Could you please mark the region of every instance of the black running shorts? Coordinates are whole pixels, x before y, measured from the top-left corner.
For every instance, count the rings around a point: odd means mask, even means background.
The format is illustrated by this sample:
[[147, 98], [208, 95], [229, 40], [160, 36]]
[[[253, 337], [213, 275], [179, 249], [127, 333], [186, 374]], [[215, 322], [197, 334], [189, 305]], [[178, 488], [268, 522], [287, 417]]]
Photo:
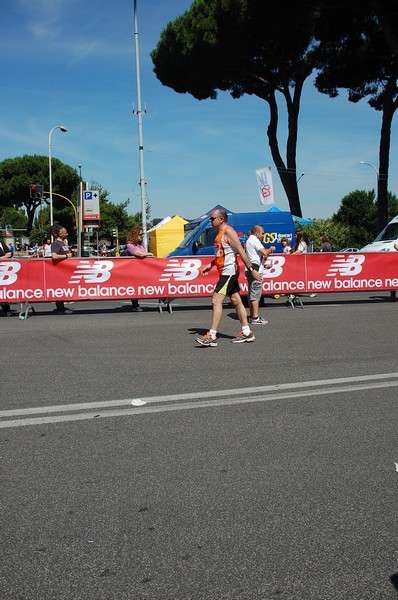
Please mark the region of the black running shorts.
[[230, 296], [235, 293], [239, 293], [240, 287], [238, 281], [238, 275], [237, 274], [229, 276], [225, 275], [221, 275], [219, 280], [216, 285], [214, 291], [225, 296]]

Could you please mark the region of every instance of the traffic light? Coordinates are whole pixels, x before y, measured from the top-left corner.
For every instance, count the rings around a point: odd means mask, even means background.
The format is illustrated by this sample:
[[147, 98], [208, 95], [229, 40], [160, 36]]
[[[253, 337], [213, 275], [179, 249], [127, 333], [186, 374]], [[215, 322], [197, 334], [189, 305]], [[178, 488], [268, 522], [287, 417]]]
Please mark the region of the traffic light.
[[39, 185], [31, 184], [30, 187], [30, 198], [35, 199], [41, 199], [43, 196], [44, 185]]

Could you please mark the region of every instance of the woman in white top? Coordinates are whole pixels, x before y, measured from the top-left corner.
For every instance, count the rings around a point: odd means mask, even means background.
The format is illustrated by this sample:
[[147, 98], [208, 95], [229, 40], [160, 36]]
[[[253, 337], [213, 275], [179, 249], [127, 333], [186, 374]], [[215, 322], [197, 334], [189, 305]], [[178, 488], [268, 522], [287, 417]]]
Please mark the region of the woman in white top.
[[51, 240], [49, 239], [48, 238], [46, 242], [43, 246], [43, 254], [44, 258], [50, 258], [52, 257], [51, 244]]
[[306, 254], [308, 251], [308, 247], [306, 241], [305, 241], [303, 232], [297, 231], [294, 235], [296, 242], [291, 253], [292, 254]]

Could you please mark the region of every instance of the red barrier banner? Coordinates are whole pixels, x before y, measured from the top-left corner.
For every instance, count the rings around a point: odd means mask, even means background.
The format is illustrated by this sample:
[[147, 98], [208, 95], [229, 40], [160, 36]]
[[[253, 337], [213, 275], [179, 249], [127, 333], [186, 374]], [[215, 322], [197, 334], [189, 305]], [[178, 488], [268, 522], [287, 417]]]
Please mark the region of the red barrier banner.
[[[0, 260], [0, 302], [32, 302], [66, 300], [102, 300], [111, 299], [197, 297], [211, 296], [218, 277], [215, 267], [208, 275], [203, 276], [200, 271], [213, 257], [197, 257], [149, 258], [143, 260], [128, 258], [69, 259], [59, 262], [46, 259]], [[337, 254], [333, 253], [298, 255], [273, 255], [269, 261], [269, 267], [264, 271], [263, 290], [264, 295], [312, 292], [377, 291], [398, 289], [398, 253], [369, 253]], [[247, 281], [242, 267], [240, 279], [243, 294], [247, 293]]]
[[12, 259], [0, 260], [0, 301], [15, 302], [35, 302], [46, 301], [46, 294], [44, 268], [43, 261], [36, 259], [16, 260]]
[[308, 293], [331, 292], [393, 290], [398, 288], [398, 253], [387, 252], [389, 253], [354, 253], [350, 254], [328, 253], [318, 253], [302, 255], [275, 255], [271, 257], [272, 267], [264, 271], [263, 294], [310, 292]]

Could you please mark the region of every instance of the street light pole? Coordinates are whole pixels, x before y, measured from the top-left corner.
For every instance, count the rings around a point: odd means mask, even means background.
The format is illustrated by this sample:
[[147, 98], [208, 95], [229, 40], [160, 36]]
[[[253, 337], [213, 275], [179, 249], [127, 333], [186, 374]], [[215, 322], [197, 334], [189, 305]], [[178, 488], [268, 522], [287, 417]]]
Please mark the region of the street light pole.
[[49, 170], [49, 180], [50, 202], [50, 226], [52, 229], [53, 223], [53, 202], [52, 181], [52, 172], [51, 149], [51, 140], [52, 134], [56, 129], [60, 129], [63, 132], [67, 132], [67, 129], [63, 126], [56, 126], [51, 129], [49, 134], [48, 141], [48, 148]]
[[143, 234], [143, 243], [146, 250], [148, 247], [147, 228], [146, 217], [146, 199], [145, 186], [147, 182], [144, 175], [144, 163], [142, 121], [141, 93], [140, 74], [139, 52], [138, 37], [137, 1], [138, 0], [134, 0], [134, 33], [135, 47], [136, 69], [137, 102], [137, 111], [133, 110], [133, 114], [137, 114], [138, 120], [139, 155], [140, 179], [139, 181], [141, 193], [142, 228]]
[[378, 192], [379, 176], [379, 172], [376, 167], [372, 164], [364, 161], [360, 161], [361, 164], [364, 164], [369, 166], [372, 167], [375, 172], [377, 176], [376, 194], [376, 204], [378, 200]]

